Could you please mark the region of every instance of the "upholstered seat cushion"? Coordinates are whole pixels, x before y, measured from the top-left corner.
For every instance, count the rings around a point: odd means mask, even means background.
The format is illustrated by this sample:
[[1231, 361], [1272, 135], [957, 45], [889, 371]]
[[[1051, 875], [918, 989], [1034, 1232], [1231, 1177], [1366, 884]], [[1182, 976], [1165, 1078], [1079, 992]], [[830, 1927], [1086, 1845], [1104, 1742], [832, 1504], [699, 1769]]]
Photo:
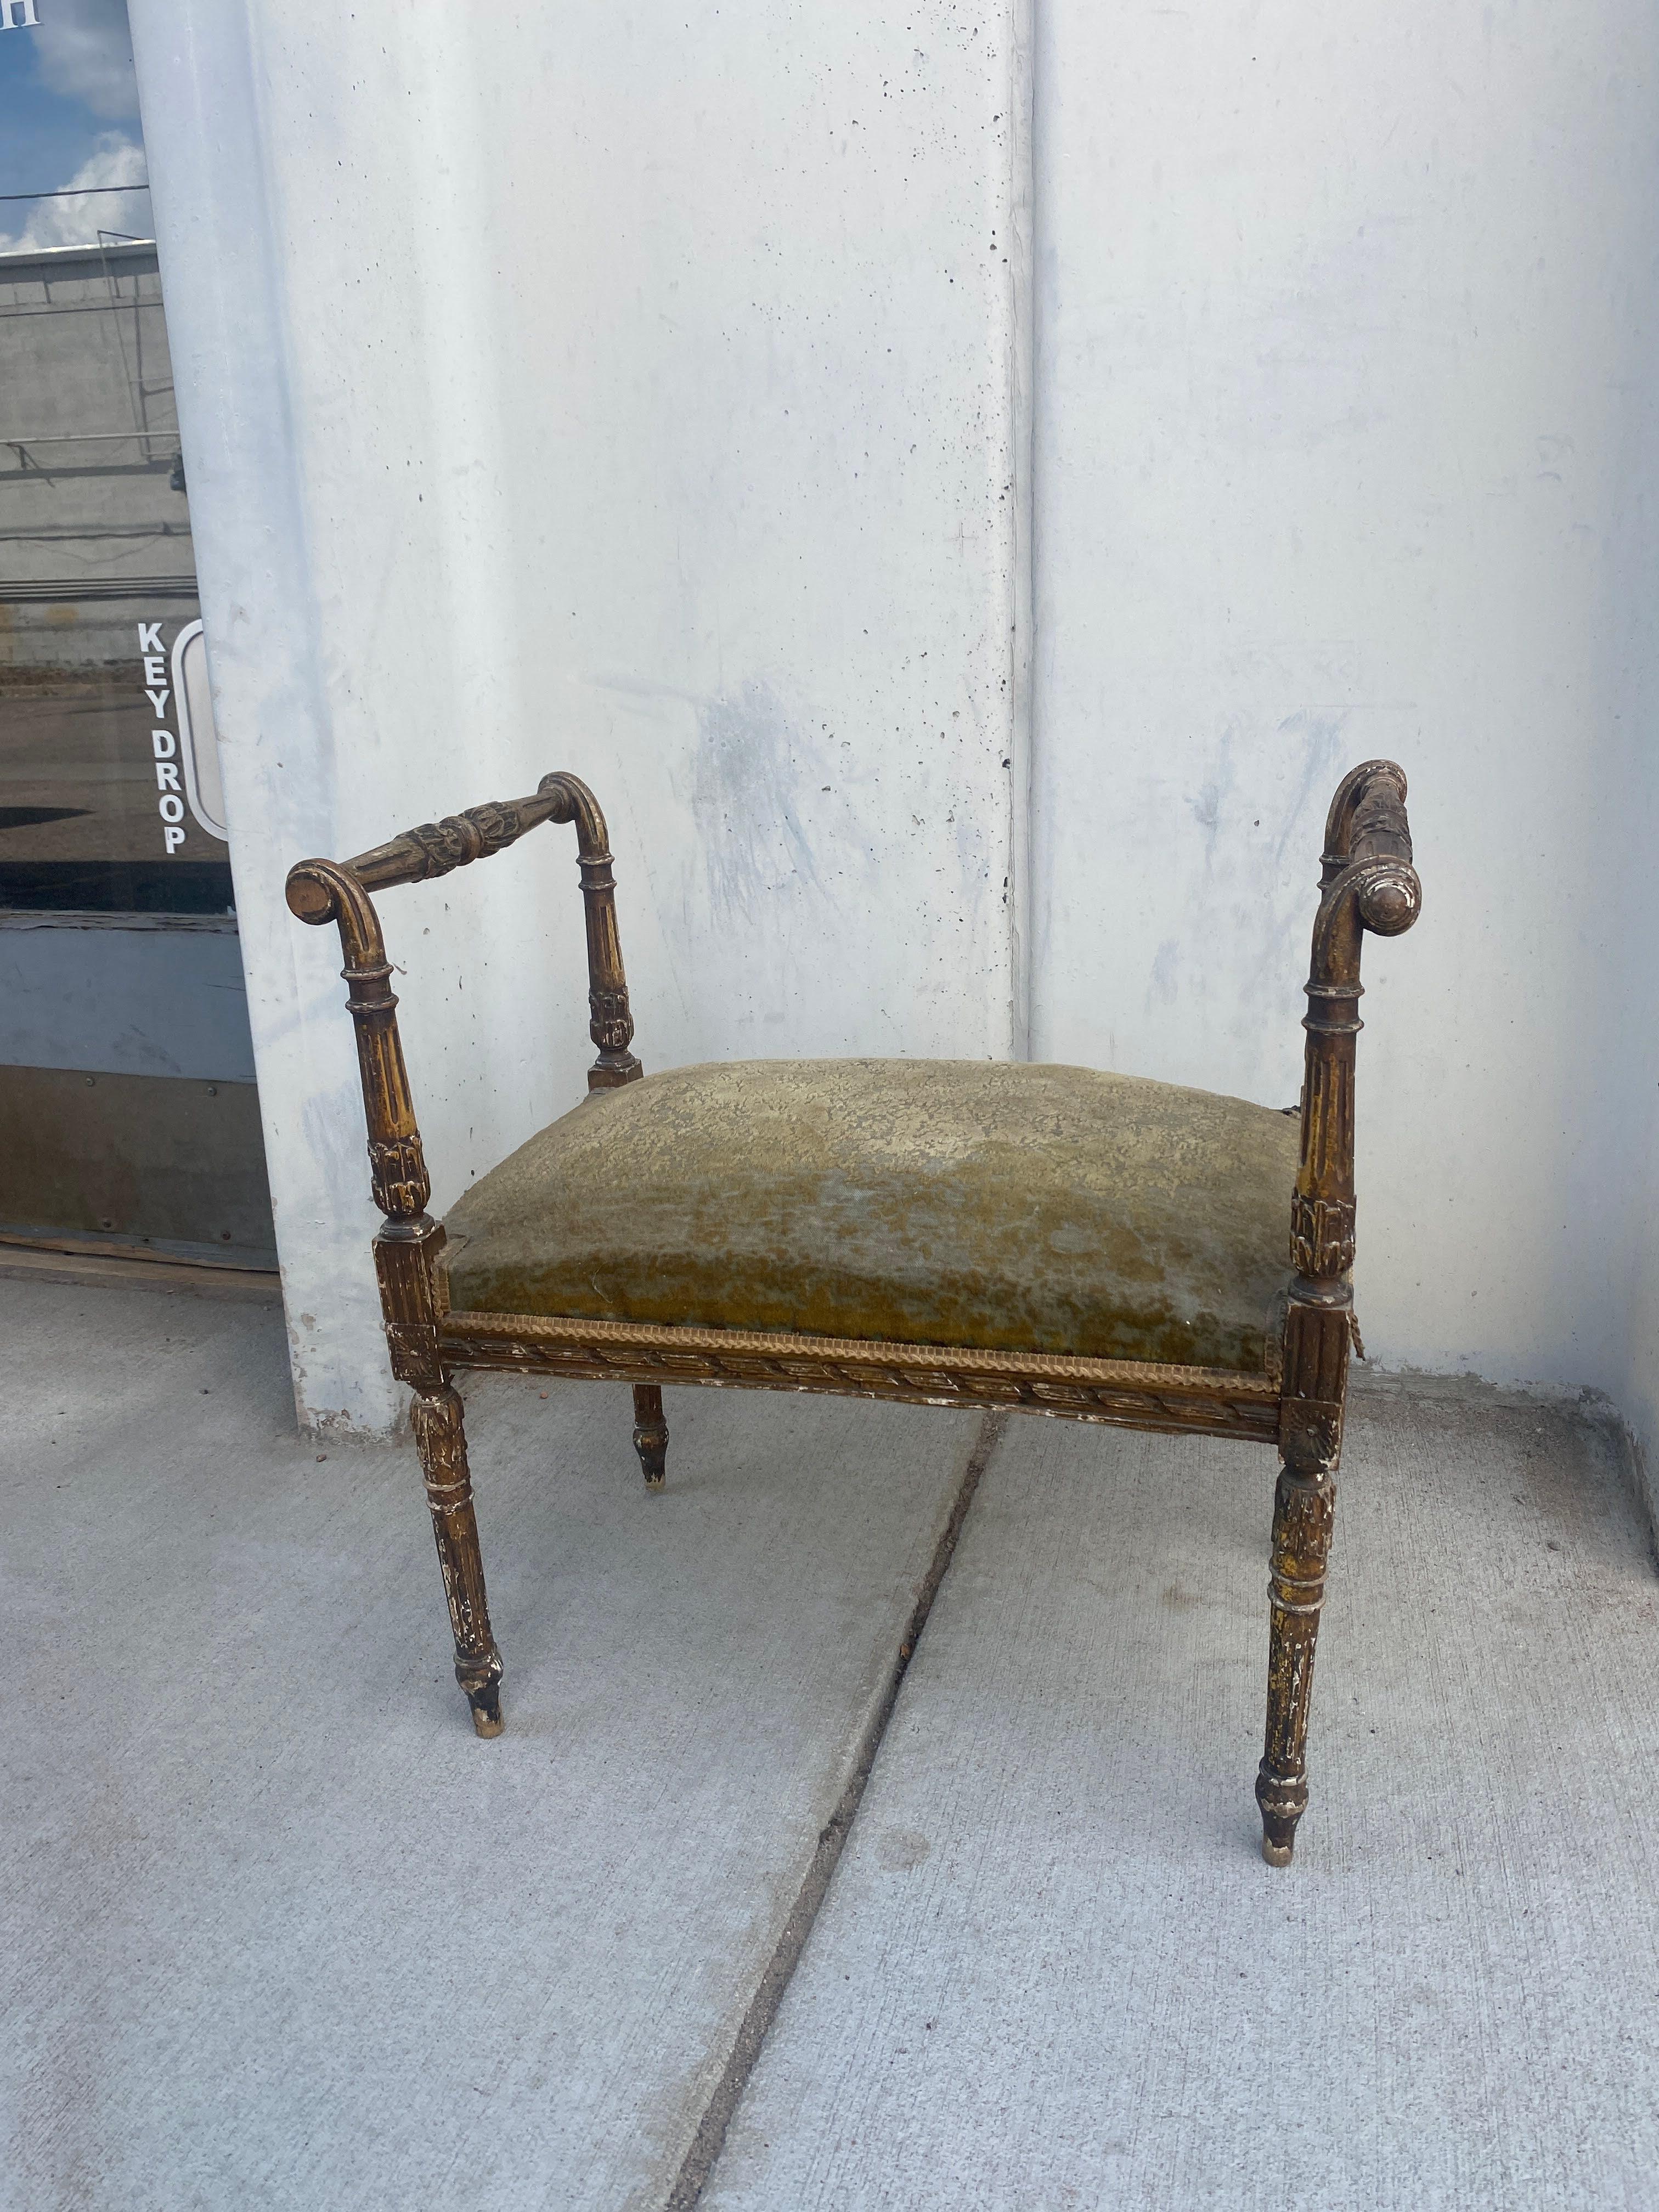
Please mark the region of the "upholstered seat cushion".
[[449, 1297], [459, 1310], [670, 1322], [1149, 1360], [1260, 1371], [1285, 1284], [1297, 1136], [1295, 1117], [1210, 1093], [1090, 1070], [966, 1060], [748, 1060], [672, 1071], [589, 1097], [476, 1183], [449, 1215]]
[[586, 1099], [477, 1182], [448, 1215], [450, 1302], [456, 1310], [807, 1332], [842, 1337], [1058, 1352], [1260, 1371], [1286, 1280], [1289, 1216], [1298, 1141], [1295, 1118], [1229, 1097], [1077, 1067], [975, 1062], [849, 1060], [741, 1062], [678, 1068]]

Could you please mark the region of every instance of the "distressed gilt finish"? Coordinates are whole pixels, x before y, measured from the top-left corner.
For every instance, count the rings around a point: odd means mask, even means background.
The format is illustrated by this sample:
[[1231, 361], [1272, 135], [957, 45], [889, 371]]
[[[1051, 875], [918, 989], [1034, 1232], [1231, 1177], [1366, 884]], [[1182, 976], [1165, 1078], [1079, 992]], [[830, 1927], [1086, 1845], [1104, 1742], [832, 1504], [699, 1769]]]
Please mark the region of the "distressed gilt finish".
[[647, 1486], [662, 1487], [668, 1438], [663, 1383], [823, 1392], [926, 1405], [1006, 1407], [1060, 1418], [1150, 1430], [1215, 1434], [1275, 1444], [1280, 1458], [1272, 1537], [1267, 1723], [1256, 1790], [1268, 1863], [1287, 1865], [1307, 1797], [1306, 1740], [1316, 1639], [1333, 1523], [1353, 1322], [1355, 1049], [1363, 933], [1395, 935], [1412, 927], [1421, 904], [1405, 808], [1406, 777], [1393, 763], [1367, 762], [1343, 779], [1328, 815], [1310, 978], [1299, 1160], [1290, 1219], [1291, 1284], [1281, 1340], [1261, 1374], [1028, 1351], [995, 1351], [759, 1330], [451, 1310], [445, 1229], [425, 1212], [429, 1193], [373, 892], [437, 877], [503, 849], [543, 822], [574, 823], [586, 922], [593, 1091], [640, 1079], [617, 931], [606, 824], [593, 796], [574, 775], [548, 775], [531, 799], [483, 805], [416, 829], [347, 861], [304, 860], [289, 872], [288, 903], [303, 921], [338, 926], [361, 1066], [374, 1195], [385, 1218], [374, 1245], [392, 1368], [414, 1393], [414, 1424], [452, 1622], [457, 1673], [481, 1735], [500, 1732], [501, 1664], [490, 1629], [456, 1374], [487, 1369], [621, 1381], [633, 1384], [635, 1448]]

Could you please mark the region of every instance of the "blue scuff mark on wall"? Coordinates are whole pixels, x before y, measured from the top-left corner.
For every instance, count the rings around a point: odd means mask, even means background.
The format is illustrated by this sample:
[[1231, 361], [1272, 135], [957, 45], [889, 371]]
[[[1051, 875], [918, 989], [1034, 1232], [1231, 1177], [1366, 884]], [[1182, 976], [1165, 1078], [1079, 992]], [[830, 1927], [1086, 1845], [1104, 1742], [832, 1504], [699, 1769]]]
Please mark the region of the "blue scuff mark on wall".
[[799, 792], [821, 782], [819, 751], [810, 732], [796, 732], [775, 694], [763, 682], [749, 682], [736, 695], [699, 702], [690, 802], [706, 867], [710, 904], [715, 912], [750, 916], [758, 899], [795, 884], [825, 896], [811, 844], [797, 806]]

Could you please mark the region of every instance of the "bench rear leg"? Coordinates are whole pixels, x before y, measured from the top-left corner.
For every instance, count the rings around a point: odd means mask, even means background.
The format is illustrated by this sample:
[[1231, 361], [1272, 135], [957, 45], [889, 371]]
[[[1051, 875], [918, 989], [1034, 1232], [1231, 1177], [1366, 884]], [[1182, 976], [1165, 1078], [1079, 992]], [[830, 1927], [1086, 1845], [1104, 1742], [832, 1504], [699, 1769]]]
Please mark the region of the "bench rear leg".
[[664, 1485], [669, 1432], [664, 1412], [661, 1390], [659, 1386], [635, 1385], [633, 1391], [635, 1422], [632, 1436], [648, 1489], [660, 1490]]

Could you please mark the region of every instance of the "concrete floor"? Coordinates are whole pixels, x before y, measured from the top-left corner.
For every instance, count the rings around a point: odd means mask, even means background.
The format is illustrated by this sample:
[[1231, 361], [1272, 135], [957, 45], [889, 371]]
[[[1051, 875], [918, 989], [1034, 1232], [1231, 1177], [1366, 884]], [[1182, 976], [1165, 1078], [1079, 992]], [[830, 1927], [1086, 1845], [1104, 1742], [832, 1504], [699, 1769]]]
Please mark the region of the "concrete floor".
[[[412, 1453], [296, 1440], [275, 1310], [146, 1291], [0, 1280], [6, 1405], [4, 1623], [17, 1692], [0, 1715], [1, 2205], [16, 2211], [650, 2207], [688, 2203], [731, 2097], [738, 2106], [702, 2199], [705, 2208], [1008, 2207], [1651, 2207], [1659, 2195], [1659, 1583], [1618, 1441], [1591, 1417], [1465, 1389], [1370, 1393], [1355, 1408], [1316, 1704], [1314, 1798], [1292, 1870], [1260, 1862], [1250, 1788], [1260, 1736], [1270, 1456], [1247, 1448], [1016, 1420], [994, 1449], [817, 1920], [812, 1887], [878, 1733], [914, 1611], [985, 1437], [973, 1417], [768, 1395], [671, 1393], [670, 1490], [650, 1499], [637, 1480], [625, 1391], [502, 1378], [480, 1389], [470, 1415], [493, 1605], [508, 1669], [507, 1735], [478, 1744], [448, 1671], [442, 1607]], [[806, 1944], [745, 2087], [748, 2045], [803, 1933]]]
[[1249, 1789], [1260, 1741], [1267, 1480], [1250, 1447], [1016, 1423], [988, 1468], [899, 1701], [837, 1875], [730, 2131], [705, 2212], [935, 2206], [1384, 2212], [1384, 2208], [1644, 2208], [1659, 2205], [1659, 1583], [1622, 1454], [1605, 1430], [1566, 1413], [1468, 1392], [1366, 1396], [1352, 1413], [1314, 1709], [1312, 1799], [1291, 1870], [1262, 1863]]
[[0, 1976], [9, 2032], [0, 2044], [0, 2203], [10, 2212], [562, 2207], [659, 2205], [672, 2185], [878, 1708], [980, 1422], [821, 1399], [675, 1393], [667, 1491], [644, 1492], [625, 1389], [501, 1379], [483, 1388], [469, 1419], [495, 1626], [507, 1666], [505, 1735], [479, 1742], [453, 1680], [441, 1586], [413, 1450], [301, 1444], [295, 1436], [278, 1312], [162, 1293], [0, 1282], [6, 1407], [3, 1611], [13, 1693], [0, 1713]]

